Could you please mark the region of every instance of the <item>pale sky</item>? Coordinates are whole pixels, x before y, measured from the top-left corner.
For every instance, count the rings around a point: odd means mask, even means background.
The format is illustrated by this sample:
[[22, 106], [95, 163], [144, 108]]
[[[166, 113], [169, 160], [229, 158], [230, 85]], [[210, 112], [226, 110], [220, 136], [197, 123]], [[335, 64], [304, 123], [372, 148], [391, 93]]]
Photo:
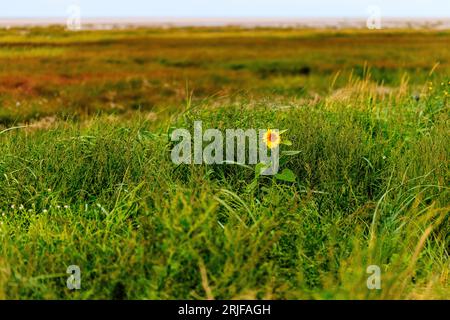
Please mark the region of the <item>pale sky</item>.
[[0, 17], [66, 17], [69, 5], [76, 5], [80, 7], [82, 17], [223, 17], [358, 17], [366, 17], [369, 6], [378, 6], [383, 17], [403, 17], [407, 18], [422, 17], [450, 17], [450, 0], [0, 0]]

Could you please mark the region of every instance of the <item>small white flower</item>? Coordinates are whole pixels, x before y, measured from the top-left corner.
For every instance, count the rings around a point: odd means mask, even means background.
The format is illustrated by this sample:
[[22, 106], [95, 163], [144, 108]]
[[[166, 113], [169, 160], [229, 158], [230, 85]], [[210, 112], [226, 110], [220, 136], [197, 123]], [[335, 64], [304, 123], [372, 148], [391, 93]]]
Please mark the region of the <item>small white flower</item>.
[[21, 204], [19, 207], [19, 210], [23, 210], [24, 208], [25, 207]]
[[15, 205], [13, 203], [11, 206], [11, 209], [14, 209], [15, 207]]
[[49, 210], [45, 209], [44, 208], [43, 213], [47, 213], [48, 211]]
[[53, 191], [49, 188], [46, 190], [49, 192]]
[[59, 209], [60, 207], [61, 209], [60, 205], [55, 206]]
[[2, 216], [4, 217], [5, 216], [5, 212], [2, 212]]
[[67, 209], [70, 207], [68, 205], [64, 205], [64, 208]]

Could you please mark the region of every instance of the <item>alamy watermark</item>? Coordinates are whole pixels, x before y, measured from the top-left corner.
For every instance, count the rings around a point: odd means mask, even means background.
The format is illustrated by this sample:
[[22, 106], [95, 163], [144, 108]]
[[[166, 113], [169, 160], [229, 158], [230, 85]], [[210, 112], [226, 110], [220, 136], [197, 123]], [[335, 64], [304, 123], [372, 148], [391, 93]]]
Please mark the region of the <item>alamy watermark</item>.
[[368, 19], [366, 21], [366, 25], [368, 29], [381, 29], [381, 10], [379, 6], [372, 5], [367, 8], [367, 11], [369, 15]]
[[66, 20], [66, 26], [68, 30], [73, 31], [78, 31], [82, 29], [81, 18], [81, 10], [80, 6], [73, 4], [74, 5], [70, 5], [67, 9], [67, 12], [68, 16]]
[[67, 268], [66, 273], [71, 275], [67, 278], [67, 281], [66, 283], [69, 290], [80, 290], [81, 288], [81, 270], [79, 266], [75, 265], [71, 265]]
[[367, 282], [366, 282], [368, 290], [380, 290], [381, 288], [381, 270], [379, 266], [375, 265], [371, 265], [367, 267], [366, 272], [371, 275], [367, 278]]
[[281, 140], [280, 136], [281, 132], [276, 129], [226, 129], [224, 133], [217, 129], [208, 129], [203, 132], [202, 121], [194, 121], [194, 128], [193, 139], [190, 131], [186, 129], [177, 129], [172, 132], [171, 137], [171, 141], [177, 143], [171, 151], [171, 158], [173, 163], [178, 164], [252, 164], [262, 163], [266, 165], [261, 170], [260, 175], [274, 175], [278, 173], [279, 165], [279, 147]]

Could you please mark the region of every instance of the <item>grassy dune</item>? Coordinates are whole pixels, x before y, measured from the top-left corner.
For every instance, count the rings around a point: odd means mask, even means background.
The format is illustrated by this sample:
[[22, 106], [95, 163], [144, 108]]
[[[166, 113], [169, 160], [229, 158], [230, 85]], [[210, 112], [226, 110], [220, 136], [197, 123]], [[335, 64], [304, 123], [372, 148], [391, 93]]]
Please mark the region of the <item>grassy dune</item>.
[[[450, 192], [449, 33], [432, 31], [385, 31], [266, 29], [253, 30], [198, 28], [169, 30], [147, 29], [67, 33], [57, 28], [15, 29], [0, 33], [0, 298], [67, 299], [207, 299], [445, 299], [449, 297]], [[281, 164], [295, 173], [296, 182], [284, 182], [269, 176], [255, 180], [254, 168], [234, 165], [174, 165], [170, 158], [170, 132], [175, 128], [190, 128], [201, 119], [205, 128], [279, 128], [293, 144], [280, 149], [301, 151]], [[68, 265], [81, 266], [81, 290], [69, 291], [66, 287]], [[378, 265], [381, 269], [382, 290], [367, 290], [367, 266]]]

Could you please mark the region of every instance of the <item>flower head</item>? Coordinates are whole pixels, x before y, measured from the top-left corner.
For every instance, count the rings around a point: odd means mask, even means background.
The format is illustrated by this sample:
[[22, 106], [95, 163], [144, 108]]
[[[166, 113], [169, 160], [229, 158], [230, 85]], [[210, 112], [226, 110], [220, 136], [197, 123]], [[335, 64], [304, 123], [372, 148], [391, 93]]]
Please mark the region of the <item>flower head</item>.
[[268, 148], [273, 149], [277, 147], [278, 147], [281, 142], [281, 138], [279, 133], [280, 132], [269, 129], [268, 129], [264, 135], [263, 138], [264, 143], [266, 144]]

